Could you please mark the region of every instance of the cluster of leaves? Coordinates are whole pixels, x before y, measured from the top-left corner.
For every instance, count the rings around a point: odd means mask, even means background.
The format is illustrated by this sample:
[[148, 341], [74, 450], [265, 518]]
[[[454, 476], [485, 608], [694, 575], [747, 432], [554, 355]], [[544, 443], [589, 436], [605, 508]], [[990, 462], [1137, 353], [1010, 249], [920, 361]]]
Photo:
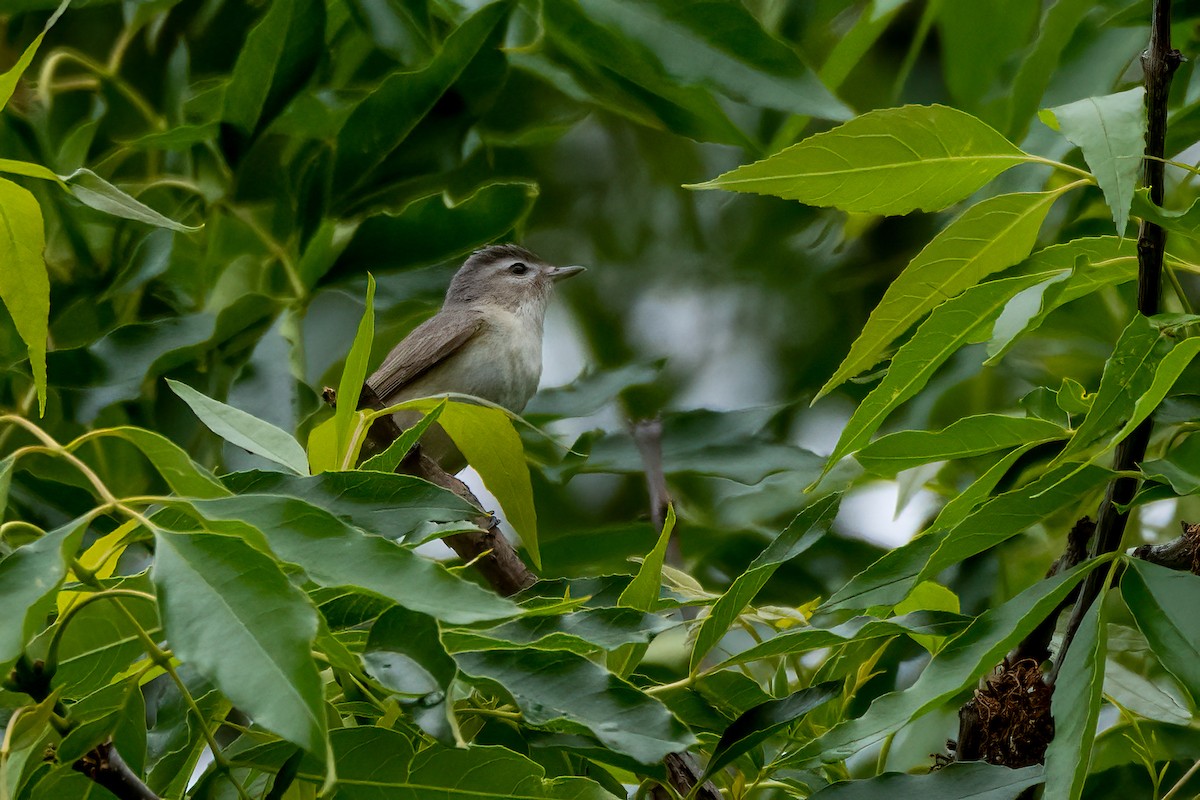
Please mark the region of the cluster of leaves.
[[[161, 797], [618, 797], [669, 777], [663, 757], [686, 750], [730, 797], [1009, 797], [1044, 782], [1047, 797], [1104, 796], [1175, 780], [1200, 753], [1194, 576], [1115, 556], [1037, 581], [1073, 520], [1093, 509], [1112, 474], [1106, 456], [1137, 423], [1156, 413], [1157, 431], [1135, 507], [1197, 494], [1194, 318], [1182, 287], [1195, 267], [1200, 213], [1159, 211], [1134, 184], [1145, 128], [1142, 91], [1120, 84], [1125, 64], [1144, 43], [1146, 3], [1057, 3], [829, 2], [798, 16], [773, 3], [577, 0], [484, 3], [277, 0], [257, 10], [236, 2], [93, 3], [52, 17], [42, 0], [24, 0], [9, 29], [22, 54], [0, 80], [5, 180], [0, 183], [3, 390], [15, 412], [3, 417], [0, 665], [6, 673], [0, 798], [106, 797], [78, 768], [105, 741]], [[839, 253], [812, 244], [814, 265], [839, 266], [862, 237], [907, 260], [818, 394], [862, 396], [827, 460], [789, 444], [779, 409], [665, 412], [662, 465], [683, 513], [689, 570], [668, 563], [675, 511], [660, 530], [629, 521], [643, 505], [639, 445], [626, 431], [588, 432], [570, 445], [497, 409], [452, 399], [417, 402], [426, 418], [388, 450], [356, 464], [373, 413], [324, 409], [315, 389], [326, 382], [353, 397], [368, 368], [435, 299], [446, 272], [424, 270], [516, 230], [588, 237], [615, 252], [662, 230], [634, 204], [624, 229], [586, 202], [572, 208], [576, 172], [552, 176], [548, 152], [597, 124], [648, 162], [682, 160], [693, 183], [731, 155], [684, 139], [736, 147], [736, 161], [766, 157], [700, 185], [803, 202], [754, 206], [754, 223], [712, 212], [731, 242], [836, 223]], [[1058, 678], [1055, 738], [1044, 769], [965, 764], [915, 775], [949, 732], [944, 717], [1013, 646], [1038, 626], [1091, 571], [1123, 569], [1119, 592], [1089, 612]], [[433, 420], [460, 443], [545, 580], [513, 600], [479, 586], [469, 565], [445, 566], [416, 548], [470, 526], [480, 510], [440, 486], [390, 471]], [[542, 427], [617, 406], [638, 415], [666, 404], [660, 368], [603, 343], [627, 320], [586, 294], [575, 312], [606, 369], [536, 398], [526, 417]], [[917, 539], [880, 557], [832, 530], [842, 495], [895, 476], [948, 498]], [[1138, 259], [1126, 229], [1131, 213], [1168, 227], [1173, 313], [1145, 319], [1129, 302]], [[837, 92], [864, 109], [900, 98], [936, 29], [948, 106], [920, 104], [854, 114]], [[947, 210], [975, 198], [910, 258], [891, 240], [890, 216]], [[1172, 111], [1172, 153], [1185, 148], [1199, 103], [1189, 91]], [[704, 197], [658, 181], [650, 194], [668, 208], [704, 209]], [[901, 69], [872, 67], [896, 29], [912, 34]], [[623, 489], [615, 501], [574, 498], [567, 484]], [[873, 387], [838, 387], [887, 360]], [[791, 283], [780, 249], [765, 274]], [[820, 58], [813, 72], [787, 40]], [[784, 149], [809, 127], [836, 125]], [[1106, 703], [1116, 720], [1096, 734]]]

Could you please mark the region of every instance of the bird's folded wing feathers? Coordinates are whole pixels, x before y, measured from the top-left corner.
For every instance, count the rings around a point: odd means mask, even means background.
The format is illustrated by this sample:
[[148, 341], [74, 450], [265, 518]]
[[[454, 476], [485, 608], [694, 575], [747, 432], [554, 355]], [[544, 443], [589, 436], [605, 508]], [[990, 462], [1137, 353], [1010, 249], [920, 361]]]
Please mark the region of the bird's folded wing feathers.
[[381, 365], [366, 382], [385, 403], [405, 386], [451, 356], [471, 339], [483, 326], [483, 315], [475, 310], [466, 309], [440, 312], [415, 329], [390, 352]]

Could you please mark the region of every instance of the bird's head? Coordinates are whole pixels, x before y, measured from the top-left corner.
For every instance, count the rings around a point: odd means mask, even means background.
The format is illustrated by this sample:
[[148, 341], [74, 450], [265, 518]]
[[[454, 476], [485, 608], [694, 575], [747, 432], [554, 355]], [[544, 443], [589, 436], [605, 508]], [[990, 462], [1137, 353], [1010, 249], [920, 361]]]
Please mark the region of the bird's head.
[[517, 245], [505, 244], [486, 247], [471, 254], [453, 278], [446, 296], [446, 305], [462, 306], [497, 305], [514, 313], [543, 312], [555, 283], [583, 271], [581, 266], [556, 267], [548, 264], [531, 252]]

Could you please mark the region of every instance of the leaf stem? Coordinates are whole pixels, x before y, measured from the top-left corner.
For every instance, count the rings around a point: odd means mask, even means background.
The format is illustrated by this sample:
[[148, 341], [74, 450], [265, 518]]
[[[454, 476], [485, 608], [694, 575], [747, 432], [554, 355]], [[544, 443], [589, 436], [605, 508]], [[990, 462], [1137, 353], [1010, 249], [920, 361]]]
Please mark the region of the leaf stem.
[[122, 597], [131, 597], [156, 602], [157, 598], [153, 595], [145, 592], [130, 589], [114, 588], [91, 594], [74, 604], [58, 621], [53, 635], [49, 644], [45, 661], [47, 670], [51, 670], [56, 667], [59, 647], [67, 626], [80, 610], [94, 602]]

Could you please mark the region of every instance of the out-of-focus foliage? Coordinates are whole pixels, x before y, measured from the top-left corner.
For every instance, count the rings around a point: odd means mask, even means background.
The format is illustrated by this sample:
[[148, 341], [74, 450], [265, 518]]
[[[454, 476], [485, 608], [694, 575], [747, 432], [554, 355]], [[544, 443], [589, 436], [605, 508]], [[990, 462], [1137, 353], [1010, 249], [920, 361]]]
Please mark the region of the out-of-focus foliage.
[[[1195, 577], [1136, 562], [1083, 624], [1054, 696], [1060, 731], [1044, 769], [962, 764], [923, 774], [957, 728], [953, 712], [988, 671], [1105, 560], [1041, 581], [1075, 519], [1096, 509], [1116, 442], [1152, 411], [1157, 421], [1131, 535], [1151, 538], [1197, 511], [1195, 290], [1198, 214], [1156, 210], [1135, 183], [1144, 126], [1137, 59], [1147, 40], [1148, 0], [711, 0], [155, 0], [139, 3], [4, 0], [0, 5], [0, 364], [0, 508], [0, 667], [10, 677], [1, 696], [0, 798], [108, 797], [71, 765], [106, 740], [161, 797], [618, 797], [666, 778], [663, 756], [686, 750], [729, 798], [1008, 797], [1045, 782], [1047, 797], [1161, 796], [1196, 760]], [[448, 490], [390, 471], [406, 446], [355, 467], [367, 414], [322, 403], [323, 385], [347, 397], [394, 343], [435, 309], [454, 267], [475, 247], [517, 239], [550, 260], [591, 267], [559, 293], [547, 330], [547, 383], [519, 422], [492, 408], [435, 399], [413, 405], [456, 437], [543, 581], [516, 599], [499, 598], [462, 564], [439, 563], [418, 546], [469, 526], [479, 511]], [[1135, 315], [1133, 217], [1154, 217], [1170, 230], [1165, 316]], [[1187, 162], [1200, 133], [1200, 80], [1191, 61], [1174, 78], [1167, 156]], [[662, 531], [649, 522], [644, 459], [628, 422], [662, 419], [662, 464], [674, 506]], [[1198, 16], [1178, 3], [1174, 46], [1195, 53]], [[1186, 209], [1197, 197], [1191, 172], [1173, 170], [1169, 207]], [[900, 533], [890, 520], [893, 495], [924, 519]]]

